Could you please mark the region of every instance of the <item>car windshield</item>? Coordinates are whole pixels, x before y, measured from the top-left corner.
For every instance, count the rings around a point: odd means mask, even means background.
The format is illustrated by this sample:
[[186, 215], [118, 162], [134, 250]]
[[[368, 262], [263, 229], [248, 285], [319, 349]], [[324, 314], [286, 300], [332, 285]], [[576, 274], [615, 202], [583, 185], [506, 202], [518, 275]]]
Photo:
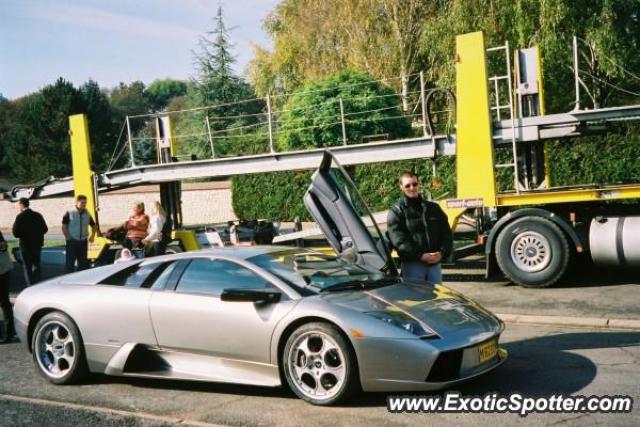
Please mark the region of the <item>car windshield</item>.
[[313, 291], [315, 293], [336, 285], [354, 282], [368, 282], [379, 281], [386, 278], [384, 274], [378, 271], [357, 265], [346, 260], [335, 256], [299, 248], [288, 250], [278, 251], [251, 257], [249, 261], [265, 269], [290, 284], [300, 289]]

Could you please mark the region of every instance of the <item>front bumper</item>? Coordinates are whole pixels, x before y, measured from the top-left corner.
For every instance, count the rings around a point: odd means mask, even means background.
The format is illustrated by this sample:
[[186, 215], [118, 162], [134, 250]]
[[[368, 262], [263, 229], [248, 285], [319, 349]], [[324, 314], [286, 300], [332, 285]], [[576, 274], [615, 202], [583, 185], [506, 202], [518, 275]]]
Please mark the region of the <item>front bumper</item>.
[[[448, 366], [445, 374], [441, 374], [442, 364], [436, 362], [439, 355], [452, 351], [442, 352], [423, 340], [390, 340], [364, 339], [354, 342], [358, 358], [361, 386], [364, 391], [380, 392], [425, 391], [442, 389], [459, 384], [486, 373], [501, 365], [508, 358], [508, 352], [502, 348], [498, 348], [496, 355], [492, 359], [474, 366], [465, 366], [464, 357], [459, 360], [455, 370]], [[470, 349], [474, 349], [477, 345], [452, 350], [465, 354]]]

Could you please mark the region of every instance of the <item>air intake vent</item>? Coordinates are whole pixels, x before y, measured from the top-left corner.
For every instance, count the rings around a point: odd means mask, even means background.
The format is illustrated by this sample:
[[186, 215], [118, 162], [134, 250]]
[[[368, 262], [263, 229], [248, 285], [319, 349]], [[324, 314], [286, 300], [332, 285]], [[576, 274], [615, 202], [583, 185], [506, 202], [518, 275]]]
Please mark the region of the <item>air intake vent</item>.
[[428, 382], [444, 382], [458, 379], [462, 360], [463, 350], [454, 350], [452, 351], [444, 352], [439, 355], [430, 372], [426, 380]]

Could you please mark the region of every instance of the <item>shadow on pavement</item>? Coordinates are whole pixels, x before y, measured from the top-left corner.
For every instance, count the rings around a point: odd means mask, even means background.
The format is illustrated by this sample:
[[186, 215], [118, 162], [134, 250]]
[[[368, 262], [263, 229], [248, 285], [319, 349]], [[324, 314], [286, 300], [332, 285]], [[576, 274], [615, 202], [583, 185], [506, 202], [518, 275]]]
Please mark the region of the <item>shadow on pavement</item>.
[[582, 269], [577, 269], [564, 276], [555, 286], [557, 288], [571, 288], [594, 287], [601, 287], [623, 285], [627, 285], [634, 286], [640, 283], [638, 280], [639, 272], [628, 270], [629, 271], [609, 269], [598, 267], [591, 264], [583, 267]]
[[232, 384], [194, 381], [163, 379], [140, 378], [128, 377], [117, 377], [102, 375], [93, 375], [83, 383], [87, 384], [97, 385], [102, 384], [127, 384], [138, 387], [157, 389], [166, 389], [195, 392], [212, 393], [219, 393], [231, 395], [246, 396], [289, 398], [293, 399], [298, 398], [288, 388], [278, 387], [278, 388]]

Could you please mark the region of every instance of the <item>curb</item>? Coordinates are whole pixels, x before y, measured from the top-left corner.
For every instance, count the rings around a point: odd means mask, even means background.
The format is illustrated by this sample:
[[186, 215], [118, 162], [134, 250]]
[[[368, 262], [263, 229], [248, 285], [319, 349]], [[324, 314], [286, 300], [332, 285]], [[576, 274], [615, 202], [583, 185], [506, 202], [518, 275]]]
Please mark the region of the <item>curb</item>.
[[617, 329], [640, 330], [640, 320], [632, 319], [616, 319], [598, 318], [580, 317], [558, 316], [532, 315], [508, 314], [497, 314], [495, 315], [505, 322], [523, 324], [538, 324], [564, 326], [585, 327], [603, 329]]

